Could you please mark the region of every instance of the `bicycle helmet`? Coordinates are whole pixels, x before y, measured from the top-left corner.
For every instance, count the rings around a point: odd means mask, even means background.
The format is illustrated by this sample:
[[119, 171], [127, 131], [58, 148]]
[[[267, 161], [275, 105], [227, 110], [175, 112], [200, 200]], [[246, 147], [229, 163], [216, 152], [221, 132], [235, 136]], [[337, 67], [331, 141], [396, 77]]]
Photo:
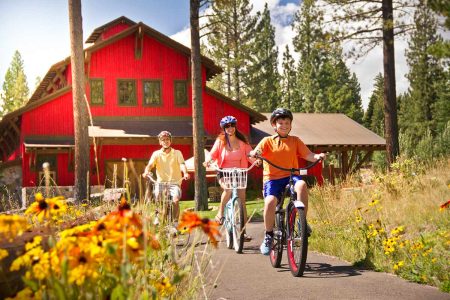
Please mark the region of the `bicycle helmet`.
[[231, 116], [226, 116], [222, 118], [220, 122], [220, 127], [223, 129], [226, 124], [237, 124], [237, 119], [235, 117]]
[[272, 113], [270, 117], [270, 124], [273, 125], [276, 121], [277, 119], [282, 118], [289, 118], [291, 121], [292, 123], [293, 119], [293, 116], [291, 111], [287, 109], [283, 108], [276, 108]]
[[168, 138], [172, 139], [172, 134], [168, 131], [163, 131], [158, 134], [158, 138], [160, 139], [164, 137], [170, 137]]

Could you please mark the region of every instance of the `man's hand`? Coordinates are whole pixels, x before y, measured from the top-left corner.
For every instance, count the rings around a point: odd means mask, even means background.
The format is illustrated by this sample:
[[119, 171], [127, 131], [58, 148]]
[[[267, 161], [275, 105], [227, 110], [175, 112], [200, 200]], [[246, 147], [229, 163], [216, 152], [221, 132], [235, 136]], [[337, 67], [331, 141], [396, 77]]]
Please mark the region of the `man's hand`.
[[184, 173], [183, 179], [186, 180], [188, 180], [190, 178], [190, 174], [188, 173]]

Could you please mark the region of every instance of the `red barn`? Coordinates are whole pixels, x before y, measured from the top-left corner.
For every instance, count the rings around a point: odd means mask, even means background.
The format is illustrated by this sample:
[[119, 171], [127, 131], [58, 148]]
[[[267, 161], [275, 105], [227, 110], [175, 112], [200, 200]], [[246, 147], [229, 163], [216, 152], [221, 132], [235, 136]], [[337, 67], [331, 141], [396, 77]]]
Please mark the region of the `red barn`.
[[[113, 173], [122, 178], [122, 158], [133, 159], [133, 165], [130, 169], [130, 178], [134, 178], [134, 186], [152, 151], [159, 149], [157, 134], [163, 130], [170, 130], [174, 136], [173, 145], [187, 158], [193, 156], [192, 141], [192, 114], [190, 72], [190, 49], [142, 23], [136, 23], [125, 17], [121, 17], [94, 30], [85, 43], [92, 44], [85, 49], [86, 95], [92, 117], [89, 133], [91, 140], [91, 153], [90, 184], [112, 186]], [[5, 116], [0, 123], [0, 151], [1, 167], [13, 173], [21, 173], [19, 185], [23, 187], [38, 186], [42, 177], [41, 166], [46, 161], [50, 163], [54, 180], [58, 186], [71, 186], [74, 182], [74, 136], [70, 57], [51, 66], [26, 106]], [[211, 145], [217, 135], [219, 119], [226, 115], [234, 115], [239, 121], [239, 129], [250, 138], [252, 124], [266, 120], [265, 116], [207, 87], [206, 82], [222, 70], [210, 59], [202, 57], [202, 73], [204, 125], [207, 144]], [[94, 160], [98, 156], [98, 165]], [[118, 166], [115, 172], [114, 164]]]

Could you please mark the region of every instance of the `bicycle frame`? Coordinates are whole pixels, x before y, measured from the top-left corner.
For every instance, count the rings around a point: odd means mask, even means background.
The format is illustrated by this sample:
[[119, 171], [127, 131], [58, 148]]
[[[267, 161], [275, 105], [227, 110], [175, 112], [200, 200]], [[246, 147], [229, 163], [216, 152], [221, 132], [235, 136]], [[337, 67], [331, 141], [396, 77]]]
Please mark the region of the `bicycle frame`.
[[[308, 243], [308, 238], [305, 208], [304, 203], [297, 199], [293, 177], [297, 173], [300, 175], [306, 175], [308, 170], [317, 164], [322, 161], [322, 158], [304, 168], [284, 168], [276, 165], [265, 158], [257, 154], [257, 158], [266, 162], [276, 168], [289, 172], [289, 181], [282, 195], [277, 197], [277, 204], [275, 212], [274, 241], [269, 255], [272, 266], [278, 268], [281, 264], [282, 252], [285, 245], [287, 250], [289, 266], [293, 276], [302, 276], [305, 268], [306, 262]], [[287, 191], [289, 194], [289, 203], [283, 209]], [[295, 247], [299, 249], [294, 250]]]
[[[243, 248], [244, 228], [245, 228], [244, 219], [244, 207], [238, 196], [238, 189], [245, 189], [247, 185], [247, 177], [248, 171], [252, 169], [256, 165], [256, 161], [248, 168], [227, 168], [221, 169], [216, 166], [215, 169], [223, 174], [223, 178], [222, 182], [225, 189], [233, 190], [230, 198], [227, 202], [224, 210], [227, 245], [228, 249], [234, 248], [237, 253], [241, 253]], [[239, 223], [238, 225], [235, 219], [239, 217]]]
[[[173, 201], [172, 196], [170, 192], [170, 188], [174, 185], [180, 185], [183, 179], [173, 182], [159, 182], [152, 177], [150, 174], [145, 177], [152, 182], [154, 188], [159, 192], [157, 196], [156, 193], [152, 193], [154, 197], [156, 197], [156, 203], [159, 203], [164, 212], [168, 224], [172, 224], [174, 220], [173, 219]], [[157, 216], [154, 222], [159, 223]], [[158, 201], [159, 196], [162, 198]], [[156, 211], [156, 215], [159, 213]]]

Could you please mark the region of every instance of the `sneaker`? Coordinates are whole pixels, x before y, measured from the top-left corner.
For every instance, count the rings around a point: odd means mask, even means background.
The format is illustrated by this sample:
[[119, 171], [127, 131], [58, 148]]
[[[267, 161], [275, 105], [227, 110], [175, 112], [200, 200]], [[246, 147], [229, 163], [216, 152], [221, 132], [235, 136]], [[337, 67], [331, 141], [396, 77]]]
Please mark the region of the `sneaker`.
[[270, 251], [272, 247], [273, 237], [267, 234], [266, 233], [264, 240], [261, 245], [260, 248], [261, 253], [264, 255], [269, 255]]
[[308, 237], [311, 236], [312, 232], [312, 228], [311, 227], [307, 222], [306, 227], [306, 232]]

